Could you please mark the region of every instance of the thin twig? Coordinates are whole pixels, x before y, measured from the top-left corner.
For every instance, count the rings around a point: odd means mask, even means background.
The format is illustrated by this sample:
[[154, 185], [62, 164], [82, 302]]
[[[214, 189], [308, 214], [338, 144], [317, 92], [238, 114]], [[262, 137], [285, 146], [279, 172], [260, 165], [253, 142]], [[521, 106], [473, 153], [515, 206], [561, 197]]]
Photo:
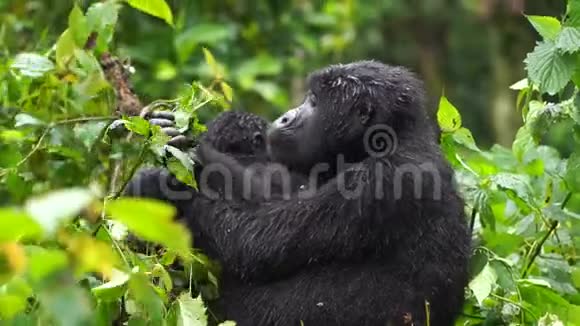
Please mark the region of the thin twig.
[[530, 269], [536, 258], [540, 253], [543, 245], [547, 240], [554, 230], [558, 227], [559, 223], [558, 221], [553, 221], [550, 227], [544, 236], [537, 242], [532, 246], [532, 250], [531, 253], [530, 258], [524, 270], [523, 270], [521, 278], [527, 277], [526, 276]]
[[142, 147], [141, 149], [136, 163], [134, 164], [129, 172], [129, 174], [125, 179], [123, 183], [119, 188], [112, 196], [112, 198], [118, 198], [122, 193], [133, 177], [137, 170], [141, 165], [143, 162], [145, 155], [147, 152], [148, 146], [148, 142], [145, 142]]

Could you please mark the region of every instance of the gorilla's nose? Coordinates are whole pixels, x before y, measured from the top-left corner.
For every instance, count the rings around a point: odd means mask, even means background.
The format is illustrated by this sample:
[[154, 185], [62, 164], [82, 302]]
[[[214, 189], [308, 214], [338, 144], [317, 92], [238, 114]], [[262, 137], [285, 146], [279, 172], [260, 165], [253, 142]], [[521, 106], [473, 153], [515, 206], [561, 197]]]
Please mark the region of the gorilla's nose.
[[293, 109], [288, 111], [273, 122], [272, 127], [275, 128], [282, 128], [286, 127], [292, 123], [292, 122], [296, 117], [297, 113], [297, 109]]

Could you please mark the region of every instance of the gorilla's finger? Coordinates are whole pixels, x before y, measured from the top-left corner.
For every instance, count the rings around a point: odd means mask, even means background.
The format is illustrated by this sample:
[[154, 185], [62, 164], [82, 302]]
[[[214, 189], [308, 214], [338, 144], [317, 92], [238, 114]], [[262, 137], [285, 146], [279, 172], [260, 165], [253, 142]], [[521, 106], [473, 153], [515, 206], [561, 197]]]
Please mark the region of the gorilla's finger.
[[162, 128], [162, 130], [165, 134], [171, 137], [175, 137], [180, 135], [181, 134], [179, 130], [173, 127], [166, 127]]
[[159, 126], [163, 128], [166, 127], [172, 127], [174, 126], [174, 122], [171, 120], [163, 119], [153, 118], [149, 120], [150, 124]]
[[109, 129], [112, 134], [117, 136], [122, 135], [128, 132], [128, 131], [123, 120], [119, 119], [118, 120], [114, 120], [109, 126]]
[[183, 135], [179, 135], [173, 138], [166, 144], [180, 149], [190, 148], [193, 144], [193, 140]]
[[155, 111], [150, 113], [150, 118], [155, 118], [168, 120], [173, 121], [175, 120], [175, 116], [172, 112], [168, 111]]

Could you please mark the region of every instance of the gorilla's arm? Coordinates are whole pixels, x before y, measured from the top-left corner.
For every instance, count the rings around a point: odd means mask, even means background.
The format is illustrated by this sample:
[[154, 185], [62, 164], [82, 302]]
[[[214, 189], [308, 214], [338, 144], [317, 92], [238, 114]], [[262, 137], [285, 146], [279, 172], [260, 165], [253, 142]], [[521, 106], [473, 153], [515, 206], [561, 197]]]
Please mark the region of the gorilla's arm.
[[[189, 221], [192, 227], [211, 239], [208, 250], [228, 268], [245, 278], [253, 279], [274, 278], [288, 274], [312, 261], [346, 259], [351, 260], [355, 257], [363, 257], [378, 250], [377, 246], [386, 246], [396, 241], [397, 233], [406, 232], [401, 228], [412, 228], [427, 221], [415, 221], [421, 214], [420, 210], [413, 216], [398, 216], [397, 212], [413, 212], [412, 207], [434, 208], [431, 198], [413, 199], [413, 183], [403, 188], [402, 200], [394, 200], [392, 189], [394, 183], [395, 169], [379, 161], [370, 158], [360, 165], [361, 169], [350, 169], [316, 190], [310, 198], [266, 202], [244, 205], [233, 205], [222, 200], [199, 199], [194, 206], [194, 211], [186, 215], [194, 217]], [[378, 183], [384, 187], [384, 198], [375, 199], [377, 187], [374, 177], [366, 177], [369, 171], [375, 171], [376, 164], [381, 164], [383, 173]], [[222, 154], [203, 146], [202, 160], [219, 161]], [[427, 177], [421, 187], [430, 191], [434, 185]], [[443, 189], [452, 189], [448, 179], [442, 175]], [[360, 194], [351, 197], [343, 190], [354, 191], [358, 186]], [[450, 208], [456, 203], [455, 198], [444, 199]], [[405, 163], [410, 164], [409, 158], [405, 156]], [[241, 177], [233, 171], [234, 178]], [[431, 216], [438, 213], [432, 210]]]

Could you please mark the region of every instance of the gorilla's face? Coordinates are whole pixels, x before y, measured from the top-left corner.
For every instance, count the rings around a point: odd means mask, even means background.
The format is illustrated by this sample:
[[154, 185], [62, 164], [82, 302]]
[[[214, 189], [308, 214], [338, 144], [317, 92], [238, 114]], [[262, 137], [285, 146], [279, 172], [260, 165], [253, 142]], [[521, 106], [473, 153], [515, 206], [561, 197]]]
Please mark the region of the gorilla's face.
[[364, 160], [368, 155], [365, 150], [365, 134], [371, 127], [385, 125], [391, 128], [397, 133], [398, 140], [415, 139], [431, 139], [432, 128], [428, 125], [423, 107], [424, 99], [421, 82], [414, 75], [403, 68], [389, 66], [371, 61], [362, 61], [344, 65], [335, 65], [313, 73], [308, 80], [309, 89], [305, 101], [298, 107], [289, 111], [276, 120], [270, 128], [267, 137], [268, 153], [271, 159], [294, 169], [307, 173], [317, 163], [336, 163], [337, 155], [343, 155], [345, 162], [358, 162]]
[[320, 120], [322, 111], [318, 106], [317, 100], [315, 94], [309, 93], [301, 105], [287, 112], [274, 121], [269, 128], [267, 137], [268, 153], [273, 161], [282, 163], [290, 168], [296, 169], [302, 171], [306, 171], [314, 165], [322, 155], [322, 148], [324, 140], [320, 131], [323, 126]]

